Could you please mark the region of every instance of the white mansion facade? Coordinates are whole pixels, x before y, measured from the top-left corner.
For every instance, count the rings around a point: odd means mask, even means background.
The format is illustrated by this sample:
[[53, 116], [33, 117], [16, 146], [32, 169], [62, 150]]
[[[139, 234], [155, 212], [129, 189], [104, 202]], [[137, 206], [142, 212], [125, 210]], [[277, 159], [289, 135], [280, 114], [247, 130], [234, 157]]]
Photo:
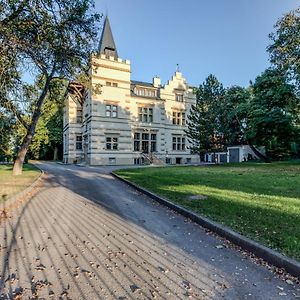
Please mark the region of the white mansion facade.
[[99, 52], [91, 58], [91, 66], [89, 75], [90, 85], [93, 89], [88, 89], [77, 83], [70, 83], [65, 101], [64, 118], [64, 163], [79, 163], [84, 162], [91, 165], [125, 165], [149, 163], [185, 164], [199, 162], [199, 156], [191, 154], [188, 141], [185, 134], [187, 116], [196, 99], [192, 89], [178, 70], [166, 84], [162, 85], [159, 77], [154, 77], [151, 83], [131, 80], [131, 68], [130, 61], [119, 58], [110, 27], [108, 19], [106, 18], [99, 47]]

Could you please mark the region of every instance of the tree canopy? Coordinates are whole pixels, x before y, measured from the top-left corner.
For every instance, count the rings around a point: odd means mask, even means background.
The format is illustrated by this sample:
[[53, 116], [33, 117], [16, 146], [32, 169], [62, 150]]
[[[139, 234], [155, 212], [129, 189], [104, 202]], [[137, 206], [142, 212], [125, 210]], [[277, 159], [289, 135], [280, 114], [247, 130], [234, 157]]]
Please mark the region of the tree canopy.
[[[14, 115], [26, 130], [14, 166], [14, 174], [20, 174], [25, 156], [35, 133], [36, 127], [42, 112], [42, 107], [47, 96], [55, 87], [57, 80], [67, 79], [66, 83], [87, 68], [97, 32], [97, 23], [101, 17], [93, 11], [94, 5], [92, 0], [25, 0], [21, 1], [11, 0], [0, 0], [0, 90], [0, 105]], [[35, 85], [28, 83], [28, 76], [35, 78]]]
[[272, 42], [267, 49], [270, 54], [270, 59], [272, 64], [277, 68], [285, 72], [288, 78], [295, 81], [298, 92], [300, 92], [300, 26], [300, 8], [299, 8], [288, 13], [282, 18], [278, 20], [274, 27], [276, 31], [270, 34], [270, 38]]

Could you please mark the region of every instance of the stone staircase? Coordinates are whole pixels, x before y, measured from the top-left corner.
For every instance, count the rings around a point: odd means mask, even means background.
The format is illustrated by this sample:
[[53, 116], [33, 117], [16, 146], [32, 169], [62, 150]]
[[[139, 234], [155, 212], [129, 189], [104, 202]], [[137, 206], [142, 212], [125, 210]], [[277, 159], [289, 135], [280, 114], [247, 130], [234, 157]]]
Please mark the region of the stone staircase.
[[163, 160], [153, 153], [141, 153], [141, 157], [144, 158], [144, 164], [159, 165], [165, 165], [165, 162]]

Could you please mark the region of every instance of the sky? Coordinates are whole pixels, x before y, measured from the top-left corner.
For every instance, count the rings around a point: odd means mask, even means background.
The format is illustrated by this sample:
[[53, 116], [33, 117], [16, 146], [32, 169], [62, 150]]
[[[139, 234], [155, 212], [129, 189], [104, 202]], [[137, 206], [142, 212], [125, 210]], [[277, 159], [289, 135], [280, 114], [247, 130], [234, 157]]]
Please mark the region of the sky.
[[164, 84], [170, 78], [176, 70], [176, 65], [179, 64], [180, 70], [191, 86], [197, 86], [204, 81], [209, 74], [214, 74], [225, 87], [234, 85], [249, 86], [249, 80], [253, 80], [270, 65], [266, 48], [270, 44], [269, 33], [275, 31], [273, 27], [277, 20], [290, 10], [300, 7], [300, 2], [295, 0], [95, 0], [96, 9], [99, 13], [108, 14], [119, 56], [123, 59], [129, 59], [131, 63], [131, 79], [150, 82], [154, 76], [158, 75]]

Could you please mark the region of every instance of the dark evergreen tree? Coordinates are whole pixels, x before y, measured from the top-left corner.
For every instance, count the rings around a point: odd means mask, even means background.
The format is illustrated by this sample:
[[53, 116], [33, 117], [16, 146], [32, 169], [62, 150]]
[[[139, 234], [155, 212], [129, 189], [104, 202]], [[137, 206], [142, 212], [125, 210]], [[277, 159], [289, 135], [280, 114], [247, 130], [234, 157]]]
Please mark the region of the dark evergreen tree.
[[196, 104], [192, 106], [187, 122], [188, 129], [186, 131], [187, 136], [192, 145], [192, 149], [194, 153], [198, 153], [202, 159], [205, 152], [213, 152], [221, 150], [224, 148], [224, 136], [221, 129], [222, 127], [222, 119], [220, 107], [224, 101], [224, 88], [214, 75], [209, 75], [205, 81], [195, 90], [196, 94]]

